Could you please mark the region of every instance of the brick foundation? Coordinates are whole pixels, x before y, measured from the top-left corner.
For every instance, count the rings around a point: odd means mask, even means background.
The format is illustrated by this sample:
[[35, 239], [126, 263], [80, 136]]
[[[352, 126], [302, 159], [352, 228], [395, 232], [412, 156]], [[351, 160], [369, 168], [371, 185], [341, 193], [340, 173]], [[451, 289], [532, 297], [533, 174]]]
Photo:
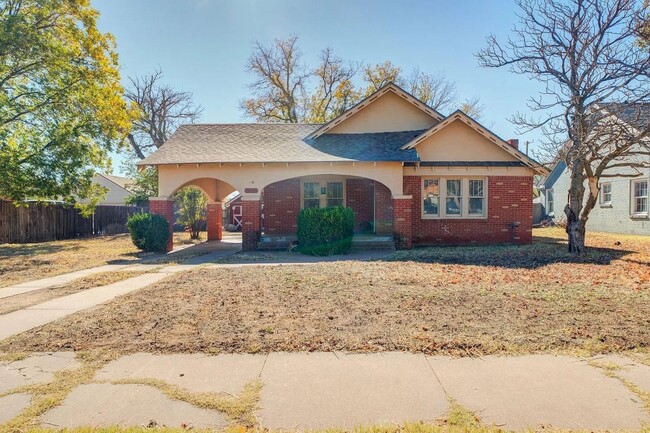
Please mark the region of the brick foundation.
[[242, 250], [245, 251], [252, 251], [256, 250], [259, 242], [261, 232], [260, 217], [260, 208], [261, 202], [258, 200], [242, 200]]
[[207, 206], [207, 210], [206, 214], [207, 220], [207, 234], [208, 240], [222, 240], [223, 213], [221, 203], [209, 203]]
[[[487, 200], [488, 206], [487, 211], [489, 216], [485, 219], [444, 219], [434, 220], [421, 218], [421, 176], [404, 176], [404, 193], [413, 196], [412, 208], [413, 218], [413, 242], [417, 245], [440, 244], [486, 244], [509, 243], [528, 244], [532, 242], [532, 176], [494, 176], [488, 177]], [[518, 227], [513, 227], [513, 223], [519, 223]]]
[[174, 216], [174, 208], [173, 210], [174, 200], [170, 199], [151, 198], [149, 202], [149, 212], [152, 214], [157, 214], [162, 216], [168, 221], [169, 227], [169, 231], [170, 235], [167, 244], [166, 251], [173, 251], [173, 224], [175, 219]]

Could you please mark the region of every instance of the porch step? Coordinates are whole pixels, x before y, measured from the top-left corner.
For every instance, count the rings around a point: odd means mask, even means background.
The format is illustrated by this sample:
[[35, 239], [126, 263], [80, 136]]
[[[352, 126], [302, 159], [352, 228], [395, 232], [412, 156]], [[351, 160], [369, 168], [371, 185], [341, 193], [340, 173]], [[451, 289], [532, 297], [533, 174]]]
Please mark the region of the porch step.
[[395, 251], [395, 244], [392, 236], [366, 235], [354, 235], [352, 243], [352, 251], [367, 250], [386, 250]]

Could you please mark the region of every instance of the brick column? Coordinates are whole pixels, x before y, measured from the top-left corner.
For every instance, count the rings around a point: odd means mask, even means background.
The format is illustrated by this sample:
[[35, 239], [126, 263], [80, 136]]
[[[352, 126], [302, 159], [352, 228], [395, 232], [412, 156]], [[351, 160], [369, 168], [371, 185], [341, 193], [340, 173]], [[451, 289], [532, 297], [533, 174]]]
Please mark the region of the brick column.
[[411, 249], [413, 245], [412, 204], [413, 201], [411, 196], [401, 196], [393, 199], [394, 229], [397, 249]]
[[150, 207], [149, 210], [151, 214], [157, 214], [162, 216], [168, 221], [170, 237], [169, 237], [166, 249], [168, 252], [173, 250], [173, 234], [174, 212], [173, 206], [174, 200], [170, 198], [164, 197], [151, 197], [149, 200]]
[[207, 210], [206, 214], [207, 220], [207, 234], [208, 240], [222, 240], [223, 213], [221, 203], [209, 203], [207, 206]]
[[242, 200], [242, 251], [252, 251], [257, 250], [259, 238], [261, 233], [260, 226], [260, 200]]

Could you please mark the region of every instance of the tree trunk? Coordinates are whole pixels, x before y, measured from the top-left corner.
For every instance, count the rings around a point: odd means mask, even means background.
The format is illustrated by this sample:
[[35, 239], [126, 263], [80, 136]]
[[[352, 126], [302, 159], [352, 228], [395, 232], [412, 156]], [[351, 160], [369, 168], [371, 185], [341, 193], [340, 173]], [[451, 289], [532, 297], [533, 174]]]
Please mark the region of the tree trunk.
[[571, 175], [570, 187], [568, 193], [568, 202], [564, 210], [567, 219], [566, 224], [566, 231], [568, 235], [568, 251], [573, 254], [579, 255], [584, 252], [585, 244], [585, 227], [586, 221], [579, 217], [583, 208], [583, 203], [585, 188], [584, 164], [579, 160], [574, 160]]
[[568, 235], [568, 251], [573, 254], [579, 255], [584, 252], [585, 244], [585, 225], [575, 214], [568, 203], [564, 209], [567, 219], [566, 231]]

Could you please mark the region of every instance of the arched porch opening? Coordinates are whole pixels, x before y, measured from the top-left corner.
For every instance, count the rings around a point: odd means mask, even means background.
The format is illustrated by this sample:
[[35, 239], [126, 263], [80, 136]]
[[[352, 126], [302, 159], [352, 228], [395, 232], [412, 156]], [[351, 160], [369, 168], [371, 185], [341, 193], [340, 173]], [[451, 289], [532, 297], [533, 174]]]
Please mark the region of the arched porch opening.
[[381, 182], [360, 176], [338, 175], [323, 173], [285, 179], [268, 184], [260, 191], [259, 210], [259, 232], [258, 241], [261, 246], [271, 248], [275, 247], [280, 248], [296, 240], [297, 220], [300, 210], [309, 207], [319, 207], [344, 206], [352, 209], [355, 214], [355, 236], [380, 236], [386, 239], [392, 239], [393, 231], [393, 202], [391, 190]]
[[173, 239], [174, 225], [177, 220], [178, 207], [175, 203], [175, 198], [180, 191], [189, 187], [195, 188], [202, 193], [206, 200], [205, 212], [207, 236], [207, 241], [221, 241], [223, 238], [223, 213], [222, 202], [236, 191], [235, 187], [227, 182], [216, 178], [206, 177], [199, 177], [167, 188], [168, 192], [166, 196], [162, 197], [154, 197], [150, 198], [150, 212], [160, 214], [166, 218], [170, 225], [170, 239], [167, 248], [168, 252], [173, 249]]

